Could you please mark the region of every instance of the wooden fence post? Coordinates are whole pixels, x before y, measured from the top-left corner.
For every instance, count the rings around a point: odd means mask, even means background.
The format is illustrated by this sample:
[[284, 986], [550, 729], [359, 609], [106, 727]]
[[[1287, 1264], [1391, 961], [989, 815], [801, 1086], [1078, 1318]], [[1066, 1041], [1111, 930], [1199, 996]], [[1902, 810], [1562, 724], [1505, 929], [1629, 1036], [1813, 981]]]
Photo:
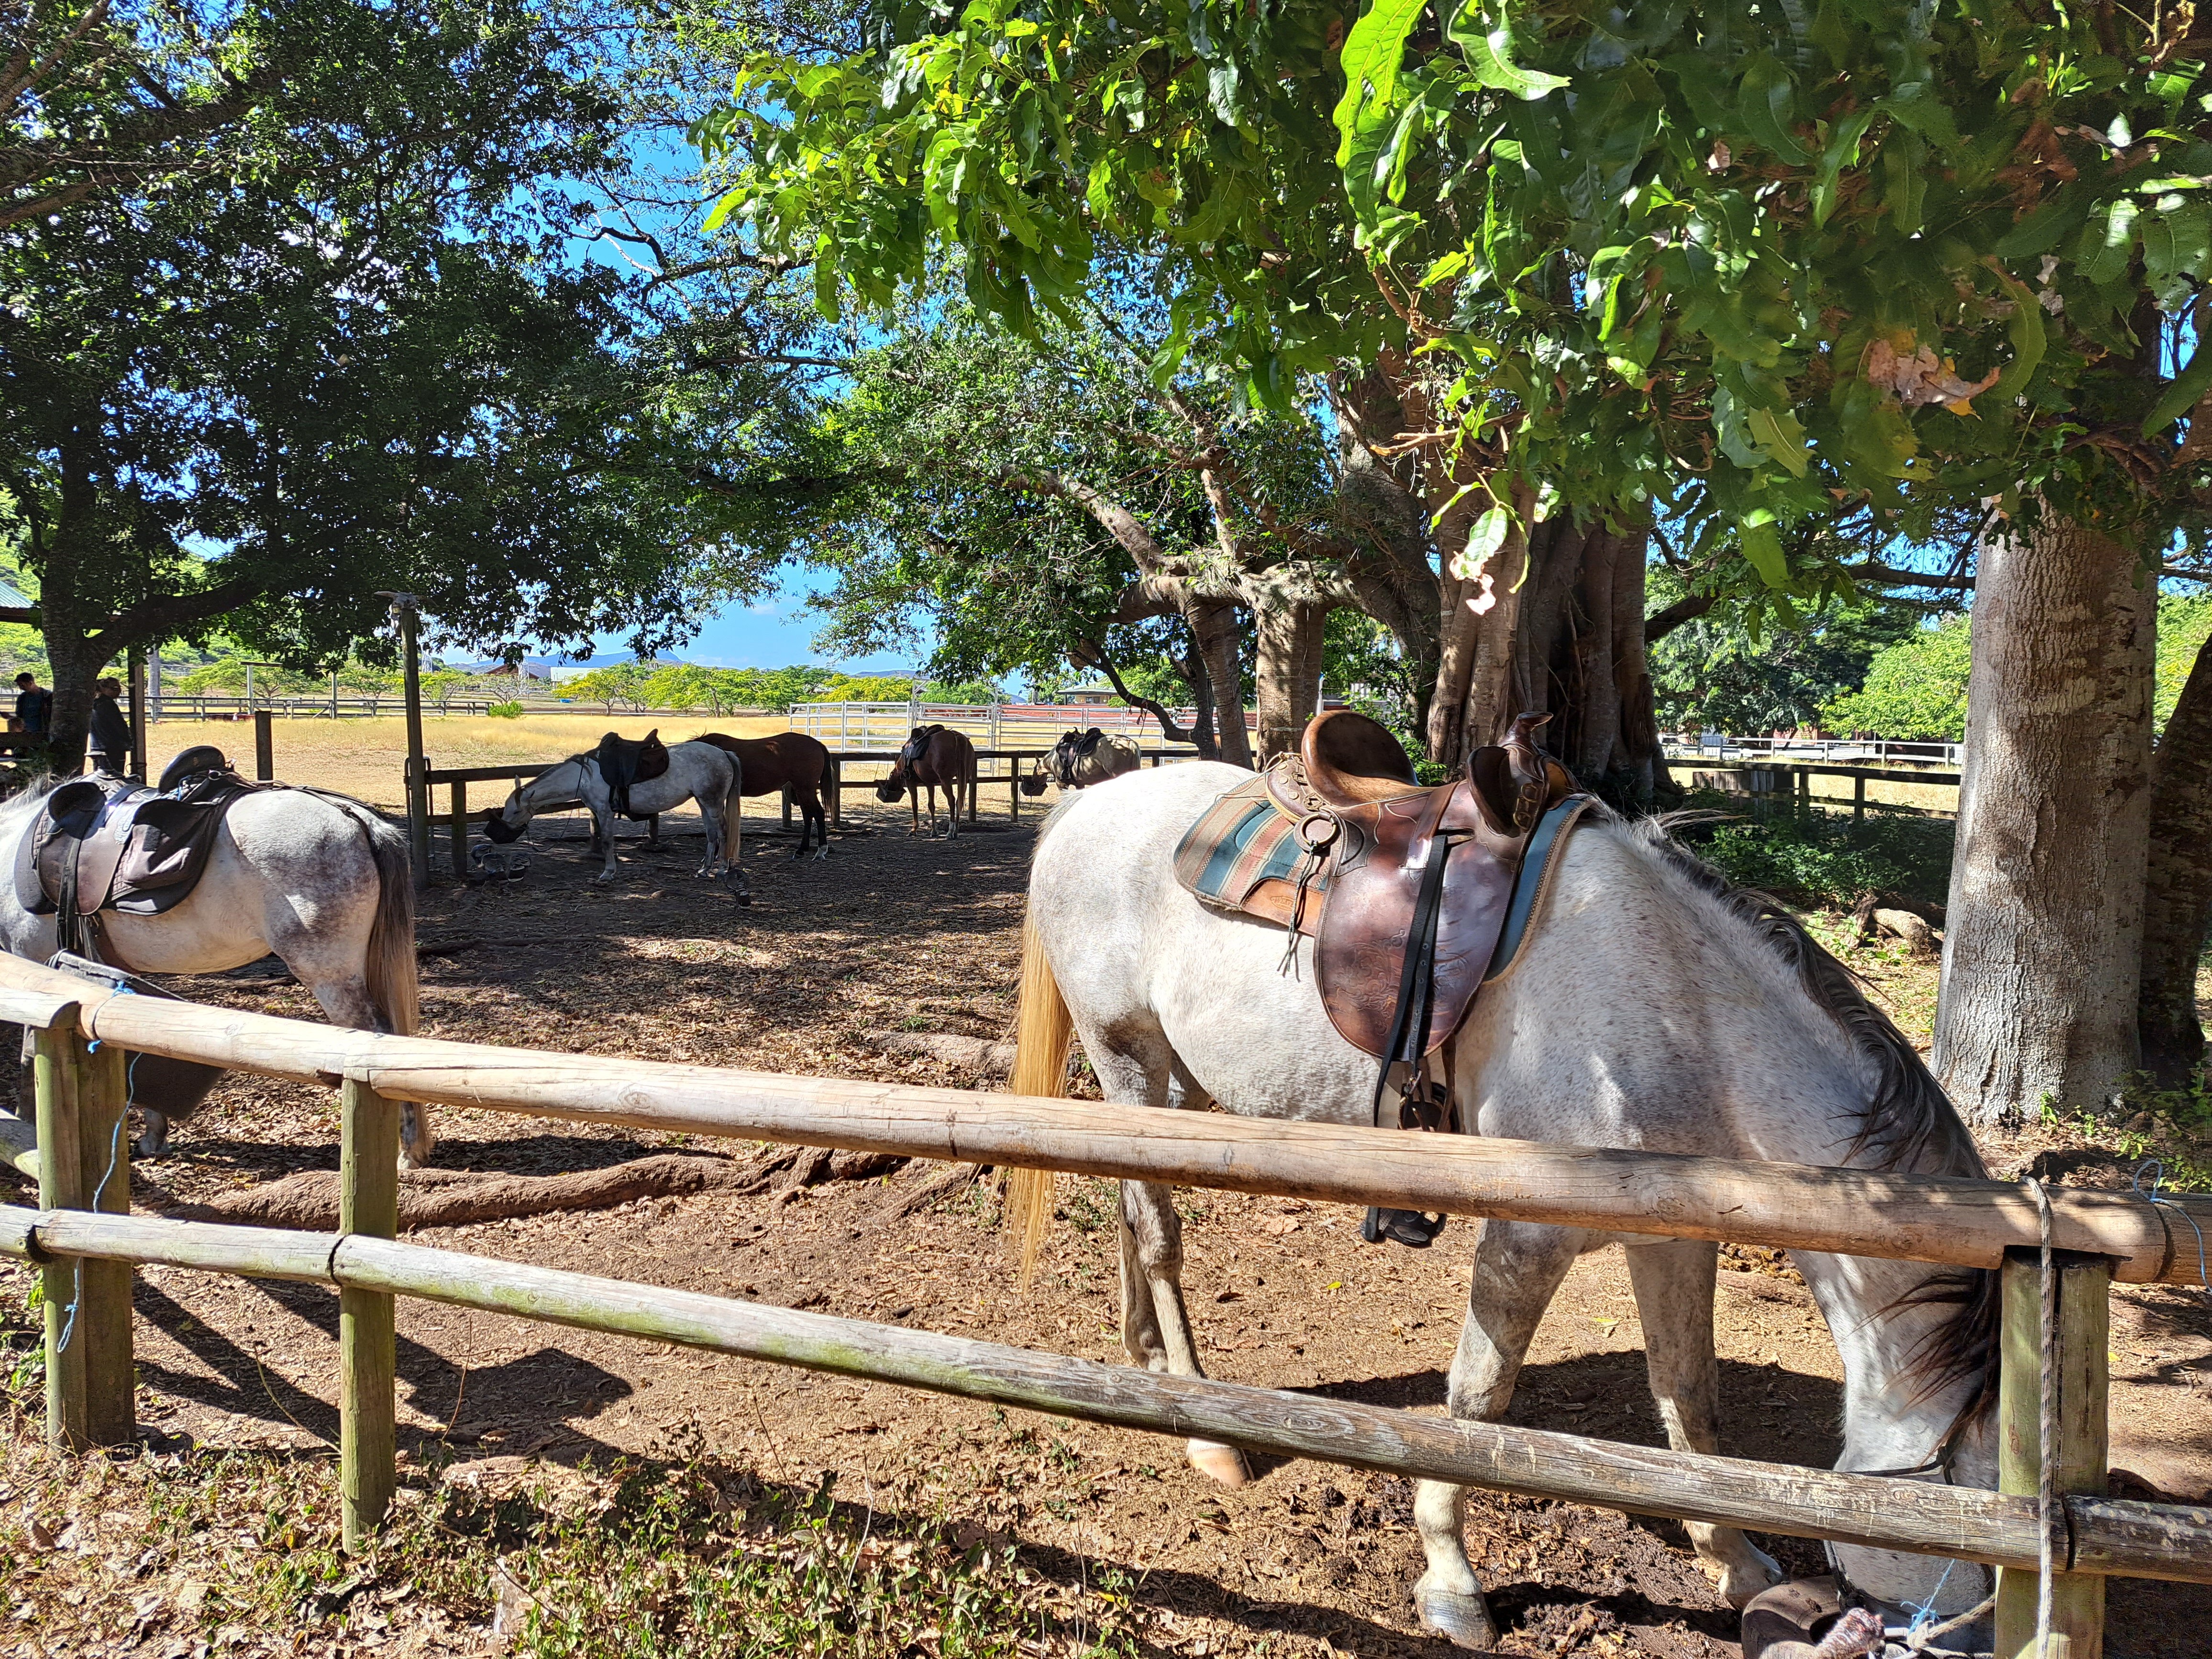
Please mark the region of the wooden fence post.
[[[135, 1436], [135, 1366], [132, 1327], [133, 1266], [125, 1261], [83, 1260], [77, 1307], [77, 1340], [84, 1345], [85, 1437], [94, 1446], [126, 1443]], [[131, 1206], [131, 1152], [127, 1120], [129, 1054], [111, 1042], [88, 1053], [81, 1037], [72, 1036], [78, 1077], [78, 1120], [83, 1206], [103, 1213], [129, 1215]]]
[[793, 795], [791, 786], [787, 782], [781, 787], [781, 830], [787, 834], [792, 828]]
[[[2069, 1493], [2104, 1496], [2106, 1487], [2110, 1258], [2054, 1250], [2052, 1270], [2058, 1281], [2055, 1376], [2058, 1424], [2055, 1487], [2061, 1501]], [[2008, 1249], [2001, 1273], [2002, 1324], [1999, 1414], [1999, 1489], [2006, 1494], [2035, 1497], [2040, 1463], [2041, 1277], [2038, 1249]], [[2100, 1659], [2106, 1582], [2102, 1575], [2053, 1571], [2049, 1644], [2039, 1654], [2036, 1636], [2039, 1574], [2002, 1568], [1998, 1576], [1995, 1653], [1997, 1659]], [[2062, 1516], [2057, 1523], [2053, 1561], [2062, 1568], [2067, 1558], [2069, 1530]]]
[[264, 781], [274, 781], [273, 732], [273, 714], [269, 708], [253, 710], [254, 737], [257, 780]]
[[[78, 1006], [71, 1003], [58, 1010], [51, 1024], [36, 1033], [33, 1066], [40, 1161], [40, 1203], [42, 1209], [82, 1208], [84, 1202], [76, 1064]], [[49, 1258], [41, 1267], [46, 1366], [46, 1393], [48, 1443], [76, 1450], [89, 1444], [86, 1420], [86, 1334], [70, 1318], [77, 1297], [80, 1258]]]
[[468, 872], [469, 837], [465, 781], [456, 778], [450, 786], [450, 822], [453, 872], [455, 880], [465, 882]]
[[[343, 1544], [349, 1551], [359, 1550], [386, 1518], [396, 1486], [395, 1300], [391, 1294], [342, 1287], [340, 1293], [340, 1437]], [[343, 1085], [339, 1231], [389, 1239], [397, 1234], [399, 1106], [366, 1085], [349, 1079]]]
[[833, 751], [829, 763], [830, 799], [826, 804], [830, 826], [842, 832], [842, 757]]
[[1855, 823], [1863, 821], [1865, 815], [1867, 799], [1867, 779], [1863, 774], [1855, 777], [1854, 805], [1853, 816]]

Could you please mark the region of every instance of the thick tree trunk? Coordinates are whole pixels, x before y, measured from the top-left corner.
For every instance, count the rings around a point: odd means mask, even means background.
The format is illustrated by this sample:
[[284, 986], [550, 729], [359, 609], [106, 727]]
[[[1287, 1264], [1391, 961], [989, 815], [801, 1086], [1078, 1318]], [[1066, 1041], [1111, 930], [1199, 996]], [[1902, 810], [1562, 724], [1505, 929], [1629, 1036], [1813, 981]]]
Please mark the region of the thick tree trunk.
[[1255, 594], [1256, 675], [1260, 763], [1262, 766], [1297, 748], [1304, 727], [1316, 711], [1328, 605], [1306, 599]]
[[2124, 1087], [2138, 1060], [2136, 1026], [2150, 789], [2150, 703], [2156, 596], [2131, 550], [2078, 524], [2051, 519], [2014, 528], [1984, 543], [1976, 583], [1966, 750], [1933, 1060], [1946, 1089], [1972, 1122], [2014, 1121], [2050, 1100], [2074, 1109], [2100, 1109]]
[[1644, 623], [1647, 589], [1649, 532], [1641, 530], [1618, 537], [1620, 547], [1614, 561], [1613, 606], [1615, 703], [1620, 726], [1615, 749], [1615, 770], [1638, 804], [1651, 802], [1658, 779], [1660, 744], [1653, 689], [1650, 676]]
[[2142, 1064], [2163, 1089], [2185, 1089], [2196, 1080], [2204, 1060], [2205, 1040], [2197, 1010], [2197, 981], [2212, 921], [2212, 639], [2201, 648], [2155, 751], [2145, 896], [2144, 936], [2138, 1016]]
[[1201, 760], [1218, 760], [1222, 757], [1216, 728], [1212, 691], [1205, 660], [1192, 635], [1189, 642], [1176, 658], [1182, 677], [1191, 690], [1194, 713], [1192, 728], [1192, 741]]
[[1254, 763], [1249, 736], [1243, 717], [1241, 623], [1235, 604], [1220, 600], [1194, 600], [1185, 611], [1212, 687], [1213, 709], [1218, 726], [1220, 760], [1250, 769]]

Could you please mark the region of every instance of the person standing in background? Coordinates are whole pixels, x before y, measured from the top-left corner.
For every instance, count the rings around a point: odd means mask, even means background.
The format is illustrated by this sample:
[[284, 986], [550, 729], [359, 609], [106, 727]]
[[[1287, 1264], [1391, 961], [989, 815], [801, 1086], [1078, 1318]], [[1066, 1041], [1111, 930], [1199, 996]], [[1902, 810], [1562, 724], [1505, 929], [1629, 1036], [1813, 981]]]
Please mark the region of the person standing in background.
[[53, 699], [52, 691], [40, 686], [33, 672], [25, 672], [18, 674], [15, 681], [18, 690], [15, 714], [23, 732], [35, 742], [43, 742], [49, 734]]
[[129, 719], [117, 702], [123, 688], [118, 679], [110, 676], [97, 680], [89, 722], [88, 745], [94, 773], [106, 776], [120, 777], [128, 775], [133, 746]]

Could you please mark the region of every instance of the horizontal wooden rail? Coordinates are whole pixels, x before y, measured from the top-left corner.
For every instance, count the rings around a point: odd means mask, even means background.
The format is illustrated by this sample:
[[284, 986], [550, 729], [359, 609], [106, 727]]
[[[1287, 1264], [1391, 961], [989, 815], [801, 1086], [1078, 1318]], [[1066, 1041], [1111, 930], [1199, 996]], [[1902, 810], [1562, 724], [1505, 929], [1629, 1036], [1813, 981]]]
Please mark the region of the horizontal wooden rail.
[[1726, 770], [1758, 770], [1941, 786], [1956, 786], [1961, 783], [1961, 774], [1955, 772], [1919, 772], [1886, 768], [1859, 767], [1801, 762], [1785, 758], [1719, 761], [1674, 757], [1662, 763], [1671, 769]]
[[[695, 1134], [775, 1140], [1395, 1207], [1980, 1267], [2000, 1266], [2006, 1248], [2037, 1243], [2037, 1210], [2016, 1183], [1490, 1139], [1246, 1119], [1219, 1113], [1168, 1110], [486, 1046], [377, 1034], [144, 997], [123, 996], [17, 958], [0, 956], [0, 1019], [20, 1019], [62, 994], [82, 1002], [86, 1034], [118, 1047], [331, 1086], [349, 1078], [391, 1097]], [[2199, 1256], [2191, 1223], [2212, 1237], [2212, 1199], [2186, 1195], [2157, 1206], [2132, 1194], [2074, 1189], [2051, 1194], [2054, 1246], [2113, 1257], [2115, 1279], [2130, 1282], [2199, 1283]]]
[[[1248, 1385], [1166, 1375], [939, 1334], [616, 1280], [374, 1238], [0, 1206], [0, 1251], [163, 1264], [403, 1295], [579, 1328], [623, 1334], [1156, 1432], [1210, 1438], [1264, 1452], [1643, 1513], [2030, 1569], [2039, 1559], [2034, 1500], [1967, 1488], [1652, 1449], [1501, 1424], [1462, 1421]], [[2069, 1498], [2074, 1570], [2212, 1583], [2212, 1509]]]

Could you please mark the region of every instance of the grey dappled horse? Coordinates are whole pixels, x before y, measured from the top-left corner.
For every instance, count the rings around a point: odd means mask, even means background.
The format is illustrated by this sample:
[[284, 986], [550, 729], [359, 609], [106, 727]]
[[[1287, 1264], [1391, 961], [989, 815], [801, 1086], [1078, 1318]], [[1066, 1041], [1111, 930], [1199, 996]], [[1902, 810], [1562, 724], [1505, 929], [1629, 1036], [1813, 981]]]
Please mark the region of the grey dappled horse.
[[[1584, 819], [1558, 860], [1549, 897], [1510, 971], [1484, 990], [1452, 1045], [1460, 1120], [1481, 1134], [1538, 1142], [1970, 1176], [1984, 1173], [1969, 1135], [1911, 1045], [1796, 922], [1755, 896], [1737, 893], [1651, 823], [1629, 824], [1600, 812]], [[1193, 763], [1133, 775], [1061, 802], [1042, 830], [1030, 884], [1024, 1004], [1045, 1011], [1024, 1023], [1018, 1077], [1074, 1029], [1109, 1102], [1342, 1124], [1370, 1124], [1376, 1063], [1337, 1036], [1318, 998], [1309, 939], [1286, 974], [1281, 927], [1205, 908], [1176, 882], [1172, 859], [1179, 838], [1213, 799], [1252, 775], [1219, 763]], [[1992, 1279], [1904, 1262], [1794, 1252], [1844, 1362], [1844, 1470], [1912, 1471], [1951, 1445], [1950, 1475], [1964, 1485], [1994, 1485]], [[1450, 1372], [1448, 1407], [1455, 1417], [1498, 1419], [1543, 1311], [1578, 1254], [1623, 1243], [1644, 1333], [1650, 1382], [1673, 1446], [1706, 1453], [1718, 1449], [1719, 1401], [1712, 1320], [1717, 1246], [1494, 1219], [1480, 1225], [1468, 1315]], [[1180, 1225], [1167, 1186], [1124, 1182], [1120, 1220], [1123, 1340], [1133, 1361], [1174, 1375], [1201, 1374], [1180, 1285]], [[1464, 1489], [1424, 1481], [1414, 1509], [1427, 1566], [1413, 1593], [1422, 1622], [1467, 1648], [1489, 1648], [1497, 1633], [1462, 1542]], [[1971, 1607], [1988, 1593], [1985, 1569], [1891, 1552], [1838, 1546], [1834, 1552], [1851, 1583], [1895, 1608], [1935, 1596], [1944, 1616]], [[1690, 1523], [1697, 1554], [1738, 1606], [1778, 1579], [1777, 1565], [1735, 1528]], [[1194, 1440], [1193, 1462], [1233, 1486], [1248, 1476], [1235, 1449]]]
[[[707, 848], [698, 877], [733, 874], [741, 900], [750, 902], [741, 864], [741, 823], [738, 806], [742, 770], [737, 757], [710, 743], [693, 740], [671, 745], [667, 772], [629, 786], [630, 810], [640, 817], [672, 811], [690, 799], [698, 806], [704, 825]], [[611, 882], [617, 873], [612, 798], [594, 757], [588, 753], [570, 757], [513, 791], [495, 820], [507, 833], [494, 839], [513, 842], [538, 812], [582, 802], [592, 814], [595, 842], [605, 847], [605, 864], [595, 882]]]
[[[321, 791], [273, 787], [243, 794], [225, 812], [203, 874], [187, 898], [164, 914], [142, 916], [106, 910], [100, 916], [102, 953], [115, 966], [154, 975], [216, 973], [276, 954], [336, 1024], [392, 1033], [411, 1034], [418, 1024], [414, 890], [406, 837], [365, 803]], [[57, 950], [56, 918], [25, 911], [11, 881], [0, 881], [0, 943], [11, 954], [45, 963]], [[47, 780], [0, 806], [0, 868], [15, 868], [54, 780]], [[401, 1112], [404, 1156], [414, 1166], [426, 1160], [434, 1143], [423, 1109], [408, 1102]], [[155, 1157], [167, 1146], [167, 1120], [160, 1110], [147, 1109], [140, 1154]]]

